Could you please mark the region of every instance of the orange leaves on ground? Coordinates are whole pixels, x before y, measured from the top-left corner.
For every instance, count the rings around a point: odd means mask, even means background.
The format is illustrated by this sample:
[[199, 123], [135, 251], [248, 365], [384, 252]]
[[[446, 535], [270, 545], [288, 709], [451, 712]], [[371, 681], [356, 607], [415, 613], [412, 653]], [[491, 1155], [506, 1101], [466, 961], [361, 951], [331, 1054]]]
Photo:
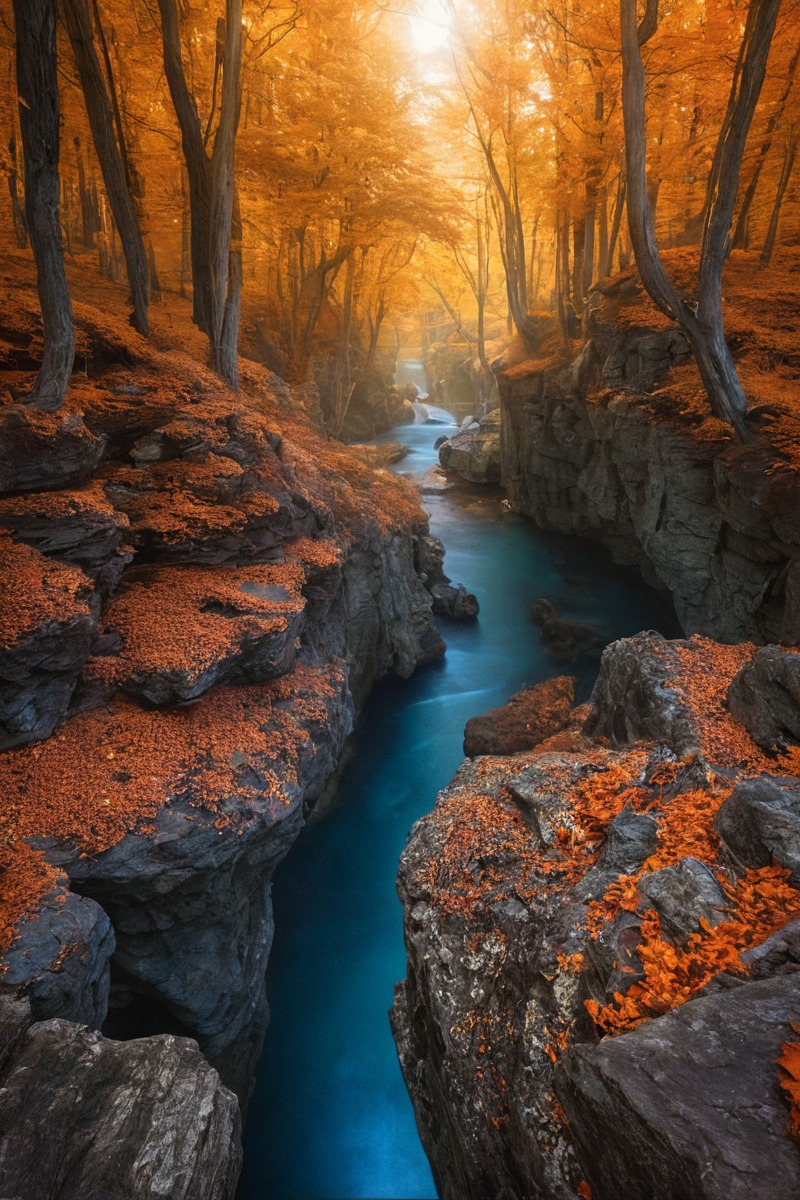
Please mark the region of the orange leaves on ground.
[[128, 586], [111, 601], [104, 618], [105, 627], [121, 634], [123, 645], [121, 657], [127, 670], [145, 674], [170, 671], [184, 672], [194, 680], [227, 655], [234, 655], [245, 645], [286, 631], [289, 618], [305, 608], [301, 590], [306, 575], [298, 564], [254, 565], [248, 568], [204, 568], [193, 566], [160, 567], [156, 572], [135, 570], [127, 575]]
[[597, 1026], [606, 1033], [618, 1033], [673, 1010], [690, 999], [721, 971], [746, 974], [740, 954], [762, 941], [790, 920], [800, 916], [800, 893], [788, 883], [790, 871], [780, 866], [748, 871], [736, 884], [719, 879], [732, 907], [730, 917], [715, 927], [701, 918], [699, 931], [690, 935], [685, 946], [674, 945], [663, 936], [657, 914], [650, 909], [642, 918], [642, 940], [637, 951], [644, 970], [643, 980], [634, 982], [625, 994], [616, 993], [611, 1004], [602, 1005], [592, 1000], [586, 1002], [586, 1008]]
[[[781, 1070], [779, 1081], [789, 1105], [789, 1119], [787, 1131], [796, 1138], [800, 1138], [800, 1041], [784, 1043], [781, 1049], [781, 1055], [776, 1061]], [[800, 1027], [793, 1021], [792, 1026], [796, 1034], [800, 1031]]]
[[[216, 812], [218, 825], [229, 824], [224, 803], [234, 801], [245, 807], [257, 799], [278, 805], [288, 805], [302, 755], [313, 754], [314, 726], [324, 721], [330, 704], [340, 695], [344, 675], [339, 667], [322, 669], [300, 666], [287, 675], [261, 686], [219, 687], [192, 706], [155, 712], [143, 710], [128, 700], [118, 700], [110, 710], [98, 710], [71, 718], [46, 742], [13, 749], [0, 756], [0, 793], [5, 797], [0, 817], [0, 836], [53, 838], [75, 844], [84, 853], [97, 853], [117, 843], [127, 832], [151, 830], [159, 809], [177, 797], [187, 797], [190, 804]], [[248, 764], [252, 758], [262, 782], [251, 782]]]
[[695, 635], [687, 644], [676, 643], [674, 648], [680, 662], [680, 673], [669, 682], [684, 702], [691, 710], [698, 727], [702, 753], [710, 762], [719, 767], [773, 773], [775, 765], [754, 742], [745, 728], [731, 716], [727, 709], [727, 692], [734, 675], [755, 654], [757, 647], [751, 644], [723, 645]]
[[28, 916], [35, 912], [41, 900], [54, 890], [63, 874], [47, 863], [42, 852], [17, 839], [0, 844], [0, 956], [5, 955], [15, 940], [18, 926]]
[[439, 802], [434, 815], [443, 832], [441, 853], [426, 863], [424, 882], [429, 890], [431, 904], [444, 913], [470, 916], [481, 901], [500, 898], [499, 890], [513, 879], [520, 899], [531, 899], [535, 889], [525, 883], [538, 864], [538, 848], [517, 807], [508, 798], [455, 792]]
[[90, 617], [89, 599], [93, 590], [91, 580], [77, 567], [63, 564], [46, 557], [33, 548], [0, 535], [0, 574], [4, 583], [0, 593], [0, 647], [9, 648], [33, 633], [39, 626], [53, 622], [65, 622], [76, 617]]
[[716, 861], [719, 840], [713, 828], [712, 822], [723, 802], [731, 792], [732, 786], [728, 785], [715, 795], [698, 789], [691, 789], [674, 797], [664, 808], [660, 818], [657, 848], [644, 865], [644, 871], [654, 871], [675, 864], [685, 857], [690, 856], [711, 865]]

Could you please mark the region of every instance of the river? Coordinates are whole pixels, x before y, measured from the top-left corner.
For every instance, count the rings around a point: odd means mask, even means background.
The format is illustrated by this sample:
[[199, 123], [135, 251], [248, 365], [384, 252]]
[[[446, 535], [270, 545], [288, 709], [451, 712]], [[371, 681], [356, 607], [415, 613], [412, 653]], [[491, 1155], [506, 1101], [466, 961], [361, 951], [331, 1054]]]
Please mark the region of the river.
[[[581, 540], [538, 532], [526, 519], [501, 511], [499, 490], [461, 489], [422, 496], [434, 532], [447, 546], [446, 570], [478, 595], [482, 612], [476, 625], [441, 624], [449, 649], [442, 663], [419, 671], [410, 681], [387, 680], [375, 688], [359, 722], [352, 754], [341, 778], [337, 800], [307, 827], [274, 879], [275, 937], [267, 979], [272, 1015], [246, 1128], [244, 1168], [237, 1200], [339, 1200], [370, 1197], [433, 1200], [435, 1191], [399, 1068], [387, 1018], [394, 983], [405, 974], [401, 911], [394, 886], [397, 865], [410, 825], [430, 808], [461, 762], [463, 726], [470, 716], [502, 703], [521, 687], [563, 672], [578, 675], [581, 699], [587, 697], [597, 670], [596, 657], [566, 663], [549, 658], [529, 617], [530, 603], [541, 595], [553, 600], [561, 615], [597, 625], [607, 641], [651, 627], [673, 636], [679, 632], [670, 604], [644, 585], [636, 572], [615, 566], [602, 551]], [[398, 429], [378, 441], [403, 441], [413, 452], [393, 469], [420, 481], [435, 463], [434, 440], [453, 431], [454, 425], [419, 424]], [[411, 363], [404, 375], [417, 384], [420, 370]]]

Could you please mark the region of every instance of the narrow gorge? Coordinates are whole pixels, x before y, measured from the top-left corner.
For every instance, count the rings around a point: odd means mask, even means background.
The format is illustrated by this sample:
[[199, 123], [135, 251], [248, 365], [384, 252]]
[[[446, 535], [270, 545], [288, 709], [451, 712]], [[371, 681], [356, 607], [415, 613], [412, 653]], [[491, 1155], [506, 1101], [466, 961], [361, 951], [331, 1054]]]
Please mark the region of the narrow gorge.
[[14, 1200], [794, 1200], [800, 1193], [800, 150], [800, 63], [795, 0], [618, 0], [610, 6], [514, 0], [0, 0], [0, 756], [0, 1198]]

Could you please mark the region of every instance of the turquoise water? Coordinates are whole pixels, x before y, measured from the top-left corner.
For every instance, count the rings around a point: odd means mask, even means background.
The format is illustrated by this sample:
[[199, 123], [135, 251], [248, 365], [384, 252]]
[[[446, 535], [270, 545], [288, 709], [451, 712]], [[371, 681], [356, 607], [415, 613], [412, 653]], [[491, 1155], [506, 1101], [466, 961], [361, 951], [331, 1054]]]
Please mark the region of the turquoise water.
[[[567, 664], [546, 657], [528, 613], [531, 602], [541, 595], [552, 599], [562, 615], [596, 624], [608, 641], [648, 627], [678, 633], [671, 607], [642, 583], [637, 574], [614, 566], [603, 553], [583, 541], [539, 533], [525, 519], [500, 511], [500, 493], [467, 490], [422, 497], [434, 531], [447, 545], [447, 572], [478, 595], [482, 614], [476, 626], [441, 625], [449, 647], [445, 660], [406, 681], [386, 681], [374, 690], [359, 723], [352, 756], [343, 774], [336, 803], [308, 827], [277, 874], [274, 887], [276, 937], [267, 978], [272, 1017], [246, 1129], [245, 1162], [238, 1200], [324, 1200], [367, 1197], [431, 1200], [435, 1193], [397, 1061], [387, 1017], [394, 983], [405, 975], [402, 916], [394, 885], [398, 860], [411, 824], [433, 806], [437, 791], [447, 783], [462, 759], [462, 731], [468, 717], [501, 703], [523, 686], [565, 671], [578, 675], [582, 698], [587, 696], [597, 671], [597, 658]], [[436, 462], [433, 442], [452, 430], [440, 425], [415, 425], [394, 431], [414, 452], [394, 469], [419, 478]]]

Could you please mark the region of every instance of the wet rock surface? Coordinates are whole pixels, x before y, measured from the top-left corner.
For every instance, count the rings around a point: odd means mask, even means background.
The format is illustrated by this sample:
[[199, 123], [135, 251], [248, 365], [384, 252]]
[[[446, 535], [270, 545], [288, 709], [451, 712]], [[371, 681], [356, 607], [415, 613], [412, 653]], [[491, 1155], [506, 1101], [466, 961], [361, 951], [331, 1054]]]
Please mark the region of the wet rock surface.
[[240, 1164], [238, 1104], [234, 1095], [222, 1086], [216, 1072], [206, 1063], [193, 1041], [168, 1035], [124, 1043], [110, 1041], [85, 1028], [61, 1019], [32, 1024], [24, 1002], [0, 998], [0, 1078], [0, 1123], [4, 1132], [0, 1152], [0, 1189], [3, 1195], [25, 1197], [57, 1195], [65, 1200], [94, 1197], [110, 1200], [149, 1200], [156, 1195], [178, 1200], [232, 1200]]
[[439, 449], [439, 458], [442, 466], [456, 473], [471, 483], [499, 483], [501, 478], [500, 411], [495, 410], [477, 422], [459, 430], [451, 437], [443, 442]]
[[[479, 1200], [508, 1193], [522, 1200], [566, 1200], [583, 1193], [609, 1200], [624, 1196], [681, 1200], [698, 1197], [794, 1195], [800, 1185], [800, 1149], [785, 1133], [790, 1111], [776, 1060], [795, 1037], [800, 893], [773, 829], [795, 819], [795, 757], [771, 761], [726, 709], [726, 690], [754, 648], [717, 646], [701, 639], [672, 643], [648, 633], [607, 648], [583, 732], [575, 722], [531, 751], [467, 761], [409, 837], [398, 875], [407, 949], [407, 977], [397, 986], [392, 1019], [399, 1057], [442, 1200]], [[739, 808], [747, 794], [770, 810], [762, 828]], [[727, 846], [726, 821], [737, 831], [736, 848]]]
[[510, 699], [506, 705], [470, 719], [465, 727], [464, 752], [466, 756], [514, 754], [529, 749], [566, 728], [574, 702], [575, 678], [564, 676], [527, 688]]

